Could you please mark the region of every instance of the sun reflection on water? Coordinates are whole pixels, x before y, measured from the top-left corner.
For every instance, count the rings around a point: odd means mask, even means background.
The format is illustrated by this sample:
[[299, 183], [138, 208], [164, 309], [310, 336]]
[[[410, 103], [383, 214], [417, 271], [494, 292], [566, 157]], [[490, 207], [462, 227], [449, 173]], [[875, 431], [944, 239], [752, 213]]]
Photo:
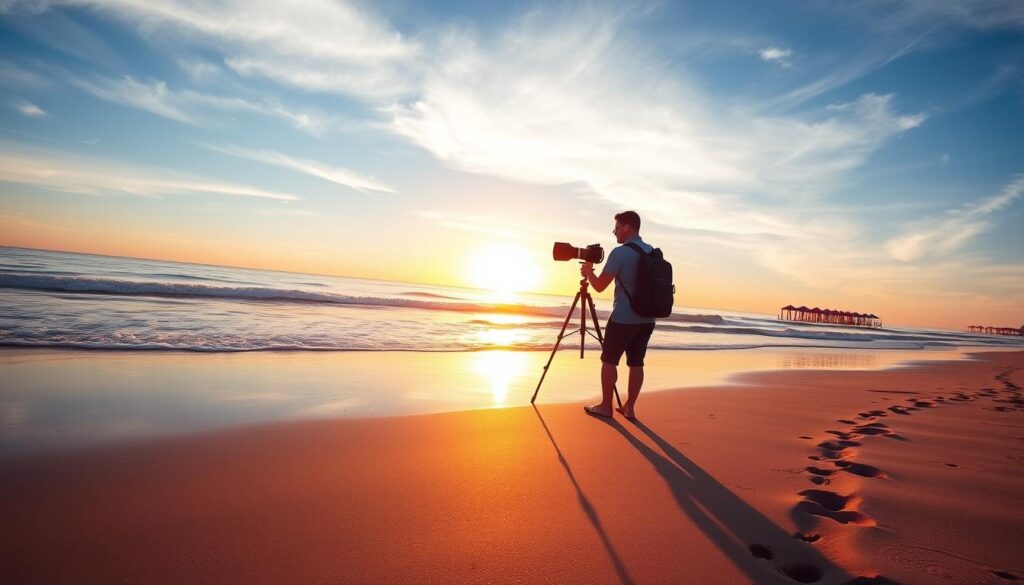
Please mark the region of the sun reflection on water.
[[508, 395], [514, 381], [522, 376], [529, 357], [521, 352], [498, 350], [477, 352], [473, 356], [473, 372], [483, 378], [490, 387], [494, 406], [503, 406], [507, 404]]
[[[514, 327], [489, 327], [478, 330], [474, 334], [479, 347], [509, 348], [528, 339], [525, 331]], [[493, 314], [486, 317], [487, 321], [499, 326], [518, 325], [524, 323], [526, 319], [516, 315], [509, 315]]]

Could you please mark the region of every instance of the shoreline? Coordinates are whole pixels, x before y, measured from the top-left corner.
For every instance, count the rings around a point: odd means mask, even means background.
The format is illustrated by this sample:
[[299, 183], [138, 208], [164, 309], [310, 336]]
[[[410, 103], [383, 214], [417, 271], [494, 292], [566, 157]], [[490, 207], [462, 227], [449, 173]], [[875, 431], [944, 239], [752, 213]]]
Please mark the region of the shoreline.
[[[102, 351], [43, 348], [0, 348], [0, 363], [8, 382], [0, 395], [0, 460], [41, 451], [73, 448], [159, 436], [172, 436], [292, 420], [350, 419], [442, 413], [528, 405], [550, 352], [515, 352], [499, 350], [480, 352], [255, 352], [229, 353]], [[649, 351], [644, 394], [694, 387], [735, 387], [746, 374], [779, 370], [867, 371], [897, 367], [912, 361], [968, 360], [974, 348], [951, 348], [939, 350], [834, 350], [822, 348], [761, 348], [732, 351]], [[575, 350], [558, 351], [538, 396], [538, 404], [586, 402], [599, 396], [598, 353], [590, 350], [582, 361]]]
[[762, 583], [1004, 583], [1024, 576], [1017, 554], [1024, 545], [1024, 420], [1024, 352], [983, 352], [970, 359], [875, 371], [777, 371], [745, 375], [741, 384], [652, 392], [641, 397], [638, 424], [587, 418], [577, 405], [557, 404], [382, 418], [283, 422], [176, 437], [123, 443], [0, 463], [0, 511], [6, 520], [0, 541], [1, 572], [15, 582], [344, 582]]

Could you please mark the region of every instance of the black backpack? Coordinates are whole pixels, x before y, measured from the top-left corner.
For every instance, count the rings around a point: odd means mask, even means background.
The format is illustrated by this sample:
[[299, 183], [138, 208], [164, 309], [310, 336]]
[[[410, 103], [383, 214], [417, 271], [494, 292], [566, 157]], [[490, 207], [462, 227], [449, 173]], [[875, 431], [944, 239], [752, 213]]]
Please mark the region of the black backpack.
[[623, 287], [632, 308], [640, 316], [663, 318], [670, 316], [674, 299], [675, 287], [672, 283], [672, 268], [670, 263], [664, 259], [662, 251], [657, 248], [648, 254], [638, 245], [634, 243], [625, 244], [640, 254], [634, 294], [630, 295], [629, 290]]

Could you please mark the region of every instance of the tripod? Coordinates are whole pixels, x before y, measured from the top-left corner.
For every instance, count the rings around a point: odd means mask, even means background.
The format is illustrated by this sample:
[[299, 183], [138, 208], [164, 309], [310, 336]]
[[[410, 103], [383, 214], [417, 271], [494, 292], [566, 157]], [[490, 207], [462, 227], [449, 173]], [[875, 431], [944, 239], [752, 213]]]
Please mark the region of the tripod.
[[[535, 402], [537, 395], [560, 344], [564, 338], [576, 333], [580, 333], [580, 359], [584, 358], [585, 343], [587, 333], [596, 338], [603, 348], [603, 338], [594, 303], [588, 288], [589, 284], [587, 278], [581, 278], [580, 287], [570, 308], [554, 347], [531, 400], [531, 405]], [[575, 309], [578, 303], [580, 307], [580, 327], [566, 333], [566, 329]], [[596, 336], [587, 329], [587, 313], [588, 307], [596, 332]], [[620, 408], [622, 404], [617, 388], [613, 387]]]

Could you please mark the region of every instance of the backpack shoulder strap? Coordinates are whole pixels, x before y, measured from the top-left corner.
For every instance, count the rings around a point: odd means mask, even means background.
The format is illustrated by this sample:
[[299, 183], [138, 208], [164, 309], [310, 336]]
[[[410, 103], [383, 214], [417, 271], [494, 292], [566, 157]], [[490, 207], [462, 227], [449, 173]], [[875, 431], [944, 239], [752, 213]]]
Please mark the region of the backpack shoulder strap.
[[634, 250], [638, 253], [642, 255], [646, 255], [647, 253], [637, 244], [633, 242], [629, 242], [629, 243], [624, 244]]
[[[642, 256], [647, 255], [647, 253], [637, 244], [633, 242], [629, 242], [624, 245], [632, 249]], [[615, 279], [618, 285], [621, 286], [632, 306], [632, 297], [629, 292], [627, 287], [623, 283], [616, 274]]]

